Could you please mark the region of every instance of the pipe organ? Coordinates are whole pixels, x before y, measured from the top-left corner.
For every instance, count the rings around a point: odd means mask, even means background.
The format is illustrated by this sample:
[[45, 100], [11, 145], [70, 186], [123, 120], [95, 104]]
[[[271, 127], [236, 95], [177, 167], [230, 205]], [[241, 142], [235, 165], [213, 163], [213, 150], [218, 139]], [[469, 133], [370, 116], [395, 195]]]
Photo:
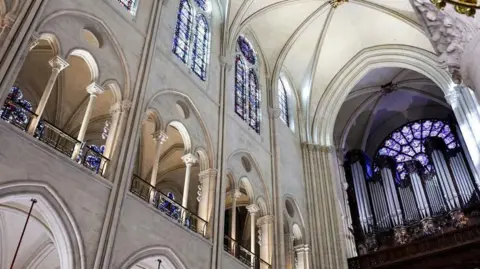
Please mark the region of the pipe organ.
[[[421, 121], [419, 125], [410, 125], [409, 130], [401, 129], [397, 130], [398, 140], [394, 138], [395, 132], [385, 141], [386, 147], [380, 149], [373, 164], [368, 156], [362, 150], [352, 150], [347, 153], [344, 166], [349, 186], [347, 190], [358, 252], [360, 255], [375, 251], [379, 248], [408, 243], [409, 241], [431, 235], [445, 228], [447, 223], [458, 221], [466, 221], [462, 211], [479, 202], [479, 191], [470, 171], [467, 158], [461, 147], [447, 123], [439, 121]], [[415, 128], [425, 135], [422, 140], [421, 134], [415, 134]], [[430, 126], [429, 130], [425, 132], [425, 126]]]

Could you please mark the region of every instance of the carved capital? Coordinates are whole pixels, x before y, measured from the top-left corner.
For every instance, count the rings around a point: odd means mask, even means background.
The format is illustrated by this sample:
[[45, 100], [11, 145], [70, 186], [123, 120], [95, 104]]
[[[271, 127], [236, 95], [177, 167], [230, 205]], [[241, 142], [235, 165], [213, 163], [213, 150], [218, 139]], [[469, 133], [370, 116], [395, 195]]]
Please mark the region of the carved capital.
[[62, 71], [64, 69], [69, 66], [69, 63], [67, 62], [59, 56], [57, 55], [58, 56], [54, 56], [49, 62], [49, 63], [53, 70], [57, 71], [58, 72]]
[[242, 196], [242, 194], [238, 189], [234, 189], [236, 190], [231, 191], [232, 197], [232, 199], [237, 200]]
[[167, 134], [162, 131], [157, 131], [152, 134], [153, 139], [161, 144], [165, 143], [166, 142], [168, 138]]
[[251, 215], [254, 215], [261, 209], [257, 206], [259, 205], [253, 204], [249, 205], [246, 208]]
[[17, 17], [11, 13], [7, 13], [0, 22], [0, 28], [11, 28], [11, 27], [14, 23], [16, 21]]
[[118, 113], [126, 112], [131, 108], [132, 104], [133, 103], [129, 100], [123, 100], [112, 105], [110, 109], [110, 115], [112, 115], [112, 116]]
[[203, 183], [204, 180], [209, 179], [210, 181], [210, 179], [214, 180], [216, 178], [218, 170], [210, 168], [200, 172], [199, 175], [200, 181]]
[[86, 89], [88, 93], [92, 96], [97, 96], [103, 93], [104, 91], [104, 89], [99, 85], [95, 83], [90, 83], [92, 84], [88, 85]]
[[232, 63], [230, 58], [225, 56], [221, 56], [219, 57], [219, 61], [221, 65], [221, 66], [226, 67], [227, 70], [230, 71], [232, 67]]
[[257, 227], [262, 227], [264, 225], [269, 224], [273, 224], [275, 219], [273, 215], [268, 215], [258, 218], [257, 223]]
[[37, 46], [39, 44], [40, 36], [35, 30], [30, 37], [29, 41], [30, 43], [29, 50], [31, 50]]
[[196, 157], [193, 154], [189, 153], [181, 157], [184, 162], [187, 166], [190, 166], [194, 164], [198, 161]]

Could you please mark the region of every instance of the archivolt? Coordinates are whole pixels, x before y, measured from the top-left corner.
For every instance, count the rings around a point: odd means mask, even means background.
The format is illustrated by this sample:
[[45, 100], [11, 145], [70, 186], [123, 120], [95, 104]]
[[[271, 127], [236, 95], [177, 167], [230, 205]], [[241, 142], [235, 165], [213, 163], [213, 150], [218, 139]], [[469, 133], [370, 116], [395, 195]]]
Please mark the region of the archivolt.
[[128, 269], [136, 264], [141, 261], [148, 258], [158, 256], [164, 256], [174, 265], [175, 269], [187, 269], [183, 263], [179, 258], [174, 252], [174, 251], [167, 247], [163, 246], [154, 246], [148, 247], [143, 249], [132, 255], [123, 262], [120, 269]]
[[384, 67], [398, 67], [412, 70], [424, 75], [430, 79], [440, 87], [446, 95], [453, 84], [448, 73], [438, 66], [437, 56], [432, 53], [418, 48], [405, 45], [382, 45], [365, 49], [360, 52], [347, 63], [337, 74], [327, 88], [316, 108], [312, 125], [312, 143], [328, 146], [333, 146], [333, 132], [336, 119], [339, 111], [343, 103], [346, 99], [349, 93], [360, 80], [371, 70]]
[[49, 223], [50, 229], [54, 235], [60, 260], [60, 268], [75, 268], [86, 269], [85, 256], [82, 240], [79, 230], [67, 206], [52, 187], [45, 183], [37, 181], [30, 181], [16, 180], [12, 182], [0, 185], [0, 203], [8, 202], [13, 200], [34, 198], [38, 200], [36, 209], [45, 219]]

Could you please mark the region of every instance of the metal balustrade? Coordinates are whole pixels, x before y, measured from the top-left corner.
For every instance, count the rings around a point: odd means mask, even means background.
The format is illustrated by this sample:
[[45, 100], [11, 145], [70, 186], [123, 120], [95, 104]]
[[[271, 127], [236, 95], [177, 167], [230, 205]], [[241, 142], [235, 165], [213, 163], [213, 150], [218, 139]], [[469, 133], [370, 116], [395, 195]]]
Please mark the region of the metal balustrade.
[[136, 175], [133, 175], [130, 191], [143, 200], [153, 205], [157, 209], [183, 226], [205, 237], [206, 230], [208, 222], [200, 217], [191, 212], [186, 208], [183, 207], [174, 200], [172, 194], [166, 195], [146, 181]]
[[[100, 148], [94, 145], [87, 145], [81, 142], [46, 120], [42, 119], [36, 128], [33, 136], [59, 152], [71, 158], [76, 146], [79, 145], [81, 149], [79, 154], [75, 161], [83, 165], [98, 174], [103, 175], [106, 165], [110, 160], [101, 154]], [[14, 101], [14, 100], [7, 98], [3, 106], [0, 111], [0, 118], [26, 132], [33, 118], [39, 116], [21, 104]]]
[[246, 248], [240, 245], [238, 242], [226, 235], [224, 237], [224, 250], [233, 256], [246, 265], [252, 268], [257, 269], [270, 269], [271, 265], [256, 255]]

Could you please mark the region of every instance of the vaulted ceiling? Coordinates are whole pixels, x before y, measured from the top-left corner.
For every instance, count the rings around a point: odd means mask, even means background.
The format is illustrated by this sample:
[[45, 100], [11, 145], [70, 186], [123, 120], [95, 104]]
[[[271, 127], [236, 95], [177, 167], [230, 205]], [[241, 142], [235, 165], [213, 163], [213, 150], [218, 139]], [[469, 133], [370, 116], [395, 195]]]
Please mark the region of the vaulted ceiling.
[[[312, 116], [326, 88], [338, 72], [356, 55], [364, 49], [381, 45], [394, 44], [409, 45], [433, 52], [433, 48], [420, 23], [409, 0], [351, 0], [335, 5], [326, 0], [235, 0], [230, 2], [228, 17], [229, 29], [231, 33], [231, 45], [235, 40], [235, 36], [241, 32], [250, 36], [260, 54], [269, 75], [275, 74], [275, 70], [282, 71], [288, 73], [297, 92], [301, 99], [303, 113]], [[383, 74], [371, 74], [372, 78]]]

